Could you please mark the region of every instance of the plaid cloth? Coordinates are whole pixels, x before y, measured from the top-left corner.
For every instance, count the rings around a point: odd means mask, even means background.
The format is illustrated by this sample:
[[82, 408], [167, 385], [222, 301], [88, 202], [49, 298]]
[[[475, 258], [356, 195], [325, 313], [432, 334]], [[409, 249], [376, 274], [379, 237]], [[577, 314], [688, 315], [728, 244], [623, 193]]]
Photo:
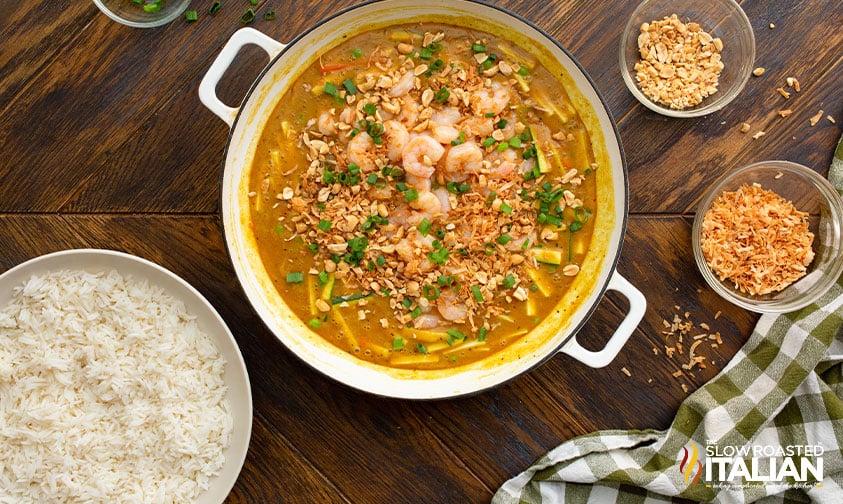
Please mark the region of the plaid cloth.
[[[600, 431], [565, 442], [534, 463], [530, 468], [503, 484], [493, 498], [493, 504], [587, 502], [655, 503], [685, 500], [727, 502], [843, 502], [843, 304], [843, 276], [831, 290], [812, 305], [794, 313], [762, 315], [747, 343], [720, 373], [683, 401], [668, 431]], [[828, 178], [843, 192], [843, 137], [837, 147]]]

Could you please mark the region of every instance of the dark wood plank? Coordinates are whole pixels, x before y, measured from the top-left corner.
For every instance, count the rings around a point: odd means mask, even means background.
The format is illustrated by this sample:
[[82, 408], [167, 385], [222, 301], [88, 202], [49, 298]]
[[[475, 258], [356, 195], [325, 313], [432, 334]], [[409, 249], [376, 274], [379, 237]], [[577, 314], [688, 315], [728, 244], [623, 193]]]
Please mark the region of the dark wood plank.
[[51, 65], [63, 47], [74, 44], [83, 35], [84, 27], [99, 11], [92, 2], [77, 2], [70, 0], [56, 0], [58, 1], [32, 3], [10, 2], [2, 2], [3, 15], [0, 19], [0, 38], [3, 42], [3, 50], [0, 54], [0, 116], [13, 104], [13, 97], [23, 90], [31, 80], [47, 66]]

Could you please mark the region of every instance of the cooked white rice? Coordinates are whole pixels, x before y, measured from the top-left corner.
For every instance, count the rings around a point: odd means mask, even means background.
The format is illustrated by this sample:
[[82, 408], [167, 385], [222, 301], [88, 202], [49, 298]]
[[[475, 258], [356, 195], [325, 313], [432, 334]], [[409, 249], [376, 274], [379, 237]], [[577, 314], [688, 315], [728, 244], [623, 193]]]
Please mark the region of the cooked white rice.
[[192, 502], [224, 464], [223, 451], [231, 441], [232, 419], [223, 379], [224, 361], [211, 339], [203, 333], [183, 304], [156, 286], [113, 271], [95, 274], [81, 271], [59, 271], [34, 277], [16, 290], [12, 302], [0, 310], [0, 503], [103, 502]]

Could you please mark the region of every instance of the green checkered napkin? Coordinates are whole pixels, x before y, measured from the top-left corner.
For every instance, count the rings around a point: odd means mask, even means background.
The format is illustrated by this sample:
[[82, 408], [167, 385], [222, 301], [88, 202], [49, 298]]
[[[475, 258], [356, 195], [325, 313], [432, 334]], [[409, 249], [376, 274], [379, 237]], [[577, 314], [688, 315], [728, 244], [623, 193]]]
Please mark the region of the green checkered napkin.
[[[600, 431], [565, 442], [534, 463], [530, 468], [503, 484], [493, 498], [493, 504], [585, 502], [649, 503], [683, 500], [729, 502], [843, 502], [843, 354], [843, 276], [832, 289], [812, 305], [794, 313], [761, 316], [750, 338], [726, 368], [682, 403], [668, 431]], [[829, 173], [829, 181], [843, 191], [843, 141], [841, 137]], [[822, 453], [805, 459], [789, 456], [805, 446], [822, 446]], [[749, 470], [758, 463], [757, 472], [744, 478], [742, 463]], [[759, 476], [771, 474], [770, 463], [776, 464], [769, 482], [759, 482]], [[800, 481], [804, 469], [807, 483]], [[728, 462], [716, 462], [722, 455]]]

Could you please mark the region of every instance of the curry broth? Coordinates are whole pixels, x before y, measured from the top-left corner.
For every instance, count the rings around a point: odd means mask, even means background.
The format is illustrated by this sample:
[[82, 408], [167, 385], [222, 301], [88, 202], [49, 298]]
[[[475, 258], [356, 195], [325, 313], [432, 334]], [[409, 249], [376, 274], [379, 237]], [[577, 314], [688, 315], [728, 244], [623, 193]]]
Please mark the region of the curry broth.
[[[355, 36], [327, 52], [298, 78], [277, 107], [258, 141], [250, 182], [251, 224], [263, 263], [287, 306], [311, 329], [342, 350], [372, 362], [394, 367], [425, 369], [458, 366], [482, 359], [522, 337], [545, 318], [574, 279], [588, 250], [596, 211], [595, 162], [588, 134], [561, 83], [531, 56], [510, 42], [480, 31], [447, 25], [426, 23], [392, 27]], [[421, 156], [410, 156], [411, 141], [424, 136]], [[399, 141], [402, 125], [409, 133], [403, 146]], [[400, 96], [398, 87], [411, 82], [409, 91]], [[405, 111], [415, 103], [417, 116]]]

